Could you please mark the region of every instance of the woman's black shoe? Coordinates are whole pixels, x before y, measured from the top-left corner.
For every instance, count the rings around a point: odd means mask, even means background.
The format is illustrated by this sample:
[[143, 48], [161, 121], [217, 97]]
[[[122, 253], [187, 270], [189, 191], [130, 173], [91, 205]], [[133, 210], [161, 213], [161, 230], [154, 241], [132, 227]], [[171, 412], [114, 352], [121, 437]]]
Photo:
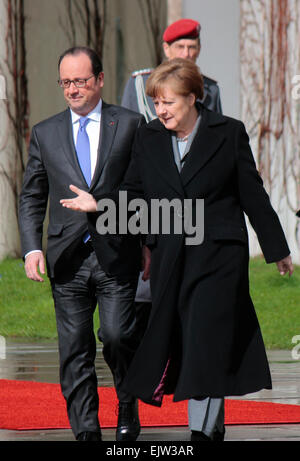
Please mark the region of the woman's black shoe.
[[198, 431], [192, 431], [191, 436], [191, 441], [214, 441], [211, 438], [202, 432]]

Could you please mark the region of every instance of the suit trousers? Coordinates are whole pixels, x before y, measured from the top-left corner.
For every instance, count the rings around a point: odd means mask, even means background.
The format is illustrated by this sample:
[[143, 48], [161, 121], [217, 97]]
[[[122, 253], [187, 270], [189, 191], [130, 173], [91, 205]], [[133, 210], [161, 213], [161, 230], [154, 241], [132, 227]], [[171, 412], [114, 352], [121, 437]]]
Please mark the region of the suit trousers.
[[72, 268], [65, 268], [66, 274], [57, 275], [51, 282], [55, 308], [59, 345], [60, 367], [60, 379], [62, 392], [66, 400], [69, 421], [76, 438], [79, 433], [87, 431], [99, 432], [97, 378], [95, 369], [96, 347], [93, 320], [97, 302], [99, 309], [100, 327], [98, 333], [99, 340], [103, 343], [103, 355], [112, 373], [118, 398], [122, 402], [132, 402], [132, 398], [119, 390], [138, 343], [137, 335], [135, 333], [136, 325], [134, 303], [138, 275], [131, 280], [121, 281], [107, 274], [101, 269], [91, 244], [82, 244], [72, 259]]

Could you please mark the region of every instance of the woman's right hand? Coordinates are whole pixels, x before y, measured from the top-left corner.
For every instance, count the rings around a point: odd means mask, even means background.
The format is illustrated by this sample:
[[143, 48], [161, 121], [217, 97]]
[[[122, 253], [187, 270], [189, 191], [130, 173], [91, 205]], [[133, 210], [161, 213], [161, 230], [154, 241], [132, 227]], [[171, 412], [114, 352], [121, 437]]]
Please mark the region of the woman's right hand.
[[278, 270], [279, 271], [281, 275], [285, 275], [288, 271], [289, 275], [290, 276], [291, 276], [294, 270], [291, 257], [290, 255], [285, 258], [277, 262], [276, 262]]

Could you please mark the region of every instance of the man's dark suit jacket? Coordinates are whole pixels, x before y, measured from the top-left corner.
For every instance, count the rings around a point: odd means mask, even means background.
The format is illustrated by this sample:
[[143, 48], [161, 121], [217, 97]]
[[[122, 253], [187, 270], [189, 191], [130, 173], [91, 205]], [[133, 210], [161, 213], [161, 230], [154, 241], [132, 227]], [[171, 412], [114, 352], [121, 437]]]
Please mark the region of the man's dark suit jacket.
[[[74, 145], [70, 111], [68, 109], [34, 126], [31, 137], [29, 157], [20, 198], [19, 215], [20, 232], [23, 256], [33, 250], [42, 249], [43, 224], [49, 199], [49, 215], [47, 257], [48, 276], [53, 277], [62, 270], [67, 271], [77, 247], [88, 227], [87, 215], [64, 208], [60, 203], [60, 199], [74, 196], [68, 186], [72, 184], [95, 195], [106, 194], [118, 188], [127, 169], [131, 156], [132, 143], [137, 129], [144, 121], [141, 115], [120, 107], [103, 103], [97, 164], [90, 189], [85, 181], [78, 162]], [[109, 235], [92, 241], [97, 247], [97, 255], [101, 266], [107, 274], [125, 276], [129, 275], [137, 270], [139, 254], [137, 250], [138, 241], [130, 236], [119, 237]]]

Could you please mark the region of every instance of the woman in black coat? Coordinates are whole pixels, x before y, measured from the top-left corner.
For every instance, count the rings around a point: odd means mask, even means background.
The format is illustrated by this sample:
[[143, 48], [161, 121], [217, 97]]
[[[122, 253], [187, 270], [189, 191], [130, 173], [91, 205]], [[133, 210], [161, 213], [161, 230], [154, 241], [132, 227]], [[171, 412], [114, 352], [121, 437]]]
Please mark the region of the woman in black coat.
[[[293, 271], [289, 248], [277, 215], [273, 209], [256, 168], [246, 131], [241, 122], [210, 111], [197, 102], [203, 95], [202, 78], [196, 65], [180, 58], [160, 64], [148, 80], [147, 92], [153, 98], [158, 118], [139, 129], [133, 149], [133, 156], [122, 187], [130, 199], [143, 196], [150, 210], [154, 199], [176, 200], [173, 223], [180, 218], [186, 223], [191, 217], [191, 202], [193, 206], [192, 218], [194, 223], [201, 210], [199, 199], [204, 199], [203, 242], [187, 238], [187, 229], [183, 224], [181, 233], [176, 233], [174, 227], [167, 235], [160, 230], [147, 236], [146, 245], [151, 251], [151, 272], [152, 310], [147, 330], [133, 360], [124, 384], [127, 391], [146, 402], [160, 406], [163, 394], [172, 393], [175, 401], [190, 399], [200, 402], [206, 398], [217, 402], [218, 413], [222, 413], [223, 396], [237, 396], [271, 387], [271, 378], [261, 332], [249, 292], [248, 268], [249, 258], [248, 239], [244, 213], [246, 213], [256, 233], [267, 264], [276, 262], [281, 275]], [[63, 200], [63, 205], [81, 211], [96, 211], [96, 199], [73, 187], [78, 196], [75, 200]], [[191, 427], [194, 432], [191, 440], [214, 439], [216, 419], [210, 430], [204, 431], [202, 426]]]

